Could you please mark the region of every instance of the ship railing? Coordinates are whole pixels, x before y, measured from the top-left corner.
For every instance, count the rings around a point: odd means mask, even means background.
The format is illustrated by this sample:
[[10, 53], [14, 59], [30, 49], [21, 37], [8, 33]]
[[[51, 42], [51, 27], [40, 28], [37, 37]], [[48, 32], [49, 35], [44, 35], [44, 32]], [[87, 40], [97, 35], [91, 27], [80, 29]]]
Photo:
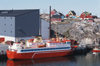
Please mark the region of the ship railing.
[[11, 51], [18, 51], [15, 49], [8, 49]]

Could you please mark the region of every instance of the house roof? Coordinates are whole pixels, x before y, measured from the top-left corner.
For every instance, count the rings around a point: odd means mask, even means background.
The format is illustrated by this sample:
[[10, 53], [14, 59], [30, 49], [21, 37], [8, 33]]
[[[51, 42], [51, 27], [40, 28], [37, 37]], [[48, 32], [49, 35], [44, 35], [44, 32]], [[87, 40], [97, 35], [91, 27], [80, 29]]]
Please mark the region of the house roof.
[[74, 14], [72, 15], [76, 15], [75, 11], [70, 11]]
[[28, 9], [24, 10], [0, 10], [0, 16], [17, 16], [25, 14], [31, 12], [39, 10], [40, 9]]

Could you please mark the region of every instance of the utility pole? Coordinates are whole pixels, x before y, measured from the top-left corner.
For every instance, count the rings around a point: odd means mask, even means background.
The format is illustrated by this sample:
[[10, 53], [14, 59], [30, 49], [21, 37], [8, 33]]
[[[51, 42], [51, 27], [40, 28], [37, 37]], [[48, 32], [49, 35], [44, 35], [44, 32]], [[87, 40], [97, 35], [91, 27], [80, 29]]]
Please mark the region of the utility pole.
[[51, 5], [49, 8], [49, 40], [51, 37]]

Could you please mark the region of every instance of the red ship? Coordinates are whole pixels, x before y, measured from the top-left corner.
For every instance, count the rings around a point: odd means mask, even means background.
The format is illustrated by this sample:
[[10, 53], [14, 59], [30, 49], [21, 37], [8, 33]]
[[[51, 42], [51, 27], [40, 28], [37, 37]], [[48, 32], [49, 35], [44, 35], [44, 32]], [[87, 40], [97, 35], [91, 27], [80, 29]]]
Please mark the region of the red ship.
[[21, 47], [21, 44], [14, 43], [13, 46], [9, 47], [9, 50], [7, 50], [7, 57], [10, 59], [33, 59], [42, 58], [53, 57], [64, 56], [72, 54], [72, 52], [70, 44], [71, 44], [70, 40], [68, 40], [64, 43], [60, 42], [48, 42], [44, 44], [44, 43], [39, 44], [41, 43], [34, 43], [29, 47], [25, 47], [27, 48], [23, 47], [25, 48]]
[[100, 47], [96, 47], [91, 51], [94, 52], [100, 52]]

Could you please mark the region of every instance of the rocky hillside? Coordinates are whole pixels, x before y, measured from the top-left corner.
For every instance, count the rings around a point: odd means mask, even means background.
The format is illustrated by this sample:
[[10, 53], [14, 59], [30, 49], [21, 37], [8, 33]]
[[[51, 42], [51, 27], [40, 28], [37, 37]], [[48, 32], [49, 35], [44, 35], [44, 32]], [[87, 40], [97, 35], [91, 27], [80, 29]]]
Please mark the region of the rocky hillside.
[[63, 35], [67, 37], [69, 39], [77, 40], [80, 44], [100, 44], [100, 22], [93, 22], [79, 21], [64, 21], [66, 22], [58, 23], [53, 23], [52, 26], [52, 30], [53, 30], [58, 33], [58, 34]]

